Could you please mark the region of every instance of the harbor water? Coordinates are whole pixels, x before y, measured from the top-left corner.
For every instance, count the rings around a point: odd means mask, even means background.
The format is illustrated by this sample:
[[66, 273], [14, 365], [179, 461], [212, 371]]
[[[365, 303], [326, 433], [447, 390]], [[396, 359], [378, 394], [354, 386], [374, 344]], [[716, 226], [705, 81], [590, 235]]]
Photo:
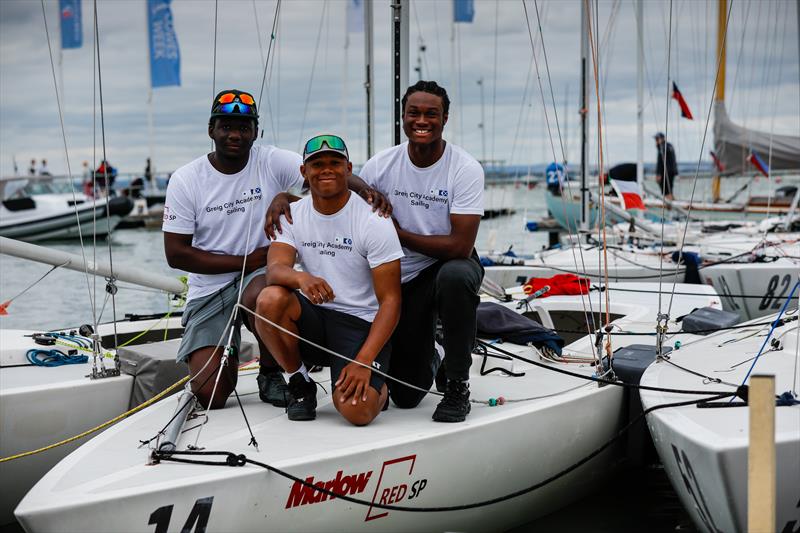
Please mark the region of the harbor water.
[[[120, 282], [113, 300], [106, 291], [106, 280], [58, 268], [47, 274], [51, 267], [0, 255], [0, 302], [12, 299], [7, 316], [0, 317], [0, 335], [4, 329], [44, 330], [79, 326], [88, 323], [108, 321], [126, 314], [151, 314], [175, 309], [175, 303], [162, 293]], [[604, 489], [554, 514], [521, 527], [514, 531], [642, 531], [645, 527], [650, 531], [695, 531], [688, 516], [681, 506], [660, 465], [652, 464], [638, 469], [621, 468], [613, 479], [609, 479]], [[506, 250], [511, 246], [516, 253], [533, 253], [547, 244], [547, 234], [526, 232], [526, 222], [546, 218], [543, 185], [531, 188], [525, 183], [502, 185], [492, 194], [499, 194], [503, 204], [514, 210], [514, 214], [483, 221], [476, 246], [480, 249]], [[123, 264], [173, 276], [183, 274], [169, 268], [164, 257], [162, 233], [158, 229], [118, 230], [110, 241], [86, 242], [82, 253], [78, 241], [46, 243], [56, 249], [87, 255], [88, 259], [109, 260], [109, 251], [114, 264]], [[679, 184], [678, 197], [689, 197], [691, 181], [684, 179]], [[708, 180], [699, 182], [697, 194], [707, 194]], [[729, 184], [724, 189], [736, 190], [737, 184]], [[1, 531], [16, 531], [16, 525]]]

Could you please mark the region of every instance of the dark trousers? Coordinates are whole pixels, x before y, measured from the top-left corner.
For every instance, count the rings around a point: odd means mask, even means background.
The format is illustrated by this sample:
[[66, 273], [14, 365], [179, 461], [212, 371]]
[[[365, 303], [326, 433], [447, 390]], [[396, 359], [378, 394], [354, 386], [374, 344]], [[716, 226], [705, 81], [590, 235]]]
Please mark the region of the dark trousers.
[[[427, 391], [433, 383], [439, 364], [439, 359], [434, 346], [437, 318], [441, 320], [443, 331], [443, 345], [445, 353], [446, 375], [448, 379], [468, 380], [476, 332], [476, 311], [479, 300], [478, 292], [485, 273], [474, 250], [471, 258], [439, 261], [423, 270], [416, 278], [402, 285], [402, 307], [400, 320], [392, 338], [392, 361], [389, 372], [391, 376], [422, 388]], [[417, 406], [426, 394], [389, 380], [390, 397], [399, 408], [410, 408]]]

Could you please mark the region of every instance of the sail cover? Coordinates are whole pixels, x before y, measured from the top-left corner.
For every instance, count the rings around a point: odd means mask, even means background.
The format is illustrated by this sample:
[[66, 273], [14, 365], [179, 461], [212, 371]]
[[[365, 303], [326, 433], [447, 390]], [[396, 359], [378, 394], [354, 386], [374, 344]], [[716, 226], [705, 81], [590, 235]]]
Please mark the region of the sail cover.
[[724, 169], [723, 175], [738, 174], [750, 171], [757, 170], [749, 161], [751, 154], [754, 153], [768, 164], [771, 170], [789, 169], [794, 170], [800, 169], [800, 137], [774, 134], [746, 129], [733, 123], [729, 118], [723, 102], [715, 102], [715, 116], [714, 130], [715, 146], [714, 150]]

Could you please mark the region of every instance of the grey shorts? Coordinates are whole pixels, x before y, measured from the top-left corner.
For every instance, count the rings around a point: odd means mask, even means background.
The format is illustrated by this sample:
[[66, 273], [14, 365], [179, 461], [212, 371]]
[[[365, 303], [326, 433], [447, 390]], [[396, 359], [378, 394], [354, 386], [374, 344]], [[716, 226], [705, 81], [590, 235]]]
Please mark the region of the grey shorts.
[[[229, 333], [225, 328], [237, 302], [239, 291], [239, 276], [225, 286], [211, 294], [189, 301], [186, 306], [182, 318], [184, 333], [176, 358], [178, 362], [185, 362], [190, 354], [199, 349], [210, 346], [225, 345]], [[241, 328], [244, 312], [239, 312], [233, 325], [234, 331], [232, 342], [238, 356], [241, 339]], [[244, 288], [256, 277], [265, 275], [267, 268], [263, 267], [245, 275], [244, 280]]]
[[[300, 294], [294, 292], [301, 305], [301, 314], [297, 324], [301, 336], [346, 357], [350, 360], [354, 359], [369, 334], [371, 323], [349, 314], [316, 305]], [[350, 361], [332, 355], [308, 344], [300, 340], [299, 347], [302, 361], [308, 365], [329, 366], [332, 386], [338, 379], [341, 372]], [[373, 361], [373, 368], [388, 374], [391, 351], [391, 342], [387, 342]], [[380, 393], [386, 377], [372, 371], [369, 384]]]

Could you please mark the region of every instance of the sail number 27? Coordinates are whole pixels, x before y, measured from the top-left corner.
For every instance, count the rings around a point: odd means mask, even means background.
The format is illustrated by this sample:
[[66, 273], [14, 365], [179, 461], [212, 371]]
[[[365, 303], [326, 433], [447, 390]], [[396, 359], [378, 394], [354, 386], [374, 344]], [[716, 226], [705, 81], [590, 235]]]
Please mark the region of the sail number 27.
[[[210, 515], [213, 500], [213, 496], [198, 499], [195, 502], [190, 513], [181, 529], [181, 533], [205, 533]], [[155, 525], [154, 533], [167, 533], [174, 505], [170, 505], [160, 507], [150, 514], [148, 525]]]

